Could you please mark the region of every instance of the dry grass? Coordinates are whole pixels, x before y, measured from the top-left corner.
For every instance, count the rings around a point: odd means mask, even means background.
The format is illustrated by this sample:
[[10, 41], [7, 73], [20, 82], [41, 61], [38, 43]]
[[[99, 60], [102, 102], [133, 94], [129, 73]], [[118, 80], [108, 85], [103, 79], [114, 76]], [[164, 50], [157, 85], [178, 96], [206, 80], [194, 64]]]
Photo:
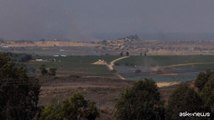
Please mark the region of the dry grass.
[[[86, 98], [95, 102], [100, 111], [100, 120], [108, 120], [113, 119], [114, 115], [115, 108], [114, 107], [118, 98], [123, 91], [125, 89], [133, 84], [133, 81], [121, 80], [117, 79], [101, 78], [77, 78], [61, 77], [59, 78], [52, 78], [43, 82], [42, 81], [42, 86], [40, 95], [40, 99], [39, 104], [41, 105], [56, 104], [61, 102], [67, 98], [74, 92], [79, 92], [83, 94]], [[160, 87], [161, 98], [162, 100], [167, 101], [169, 96], [172, 92], [178, 85], [179, 84], [167, 84], [171, 86]]]

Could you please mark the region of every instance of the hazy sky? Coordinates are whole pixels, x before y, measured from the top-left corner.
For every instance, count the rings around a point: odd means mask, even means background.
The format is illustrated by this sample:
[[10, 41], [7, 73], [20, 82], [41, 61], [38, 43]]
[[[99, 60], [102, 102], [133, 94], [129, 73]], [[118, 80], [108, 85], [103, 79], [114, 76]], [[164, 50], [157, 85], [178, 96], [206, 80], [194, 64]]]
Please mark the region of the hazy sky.
[[11, 39], [39, 39], [43, 38], [72, 39], [86, 38], [95, 34], [104, 33], [108, 34], [111, 33], [138, 33], [161, 32], [197, 32], [195, 33], [205, 32], [214, 33], [214, 0], [0, 0], [0, 38]]

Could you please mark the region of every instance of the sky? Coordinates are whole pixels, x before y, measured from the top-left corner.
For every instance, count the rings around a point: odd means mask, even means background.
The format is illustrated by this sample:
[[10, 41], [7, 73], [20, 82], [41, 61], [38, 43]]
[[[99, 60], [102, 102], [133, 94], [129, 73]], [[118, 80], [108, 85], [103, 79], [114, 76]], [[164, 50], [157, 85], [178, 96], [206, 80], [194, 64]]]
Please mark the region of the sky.
[[214, 33], [214, 1], [212, 0], [0, 0], [0, 38], [5, 39], [18, 39], [16, 40], [25, 39], [62, 39], [75, 40], [80, 39], [84, 40], [91, 39], [95, 39], [94, 36], [101, 34], [113, 34], [122, 33], [126, 34], [147, 33], [165, 33], [170, 32], [177, 33], [175, 32], [190, 33]]

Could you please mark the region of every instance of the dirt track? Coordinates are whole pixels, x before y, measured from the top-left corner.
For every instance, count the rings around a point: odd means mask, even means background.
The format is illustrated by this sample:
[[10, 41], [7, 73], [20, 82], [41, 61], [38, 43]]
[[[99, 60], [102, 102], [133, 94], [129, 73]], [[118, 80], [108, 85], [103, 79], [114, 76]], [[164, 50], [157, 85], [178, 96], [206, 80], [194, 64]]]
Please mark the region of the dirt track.
[[[97, 60], [99, 61], [93, 63], [91, 64], [98, 65], [103, 65], [107, 66], [110, 71], [113, 71], [114, 70], [114, 66], [116, 62], [121, 60], [124, 59], [128, 58], [130, 56], [123, 56], [125, 57], [121, 57], [114, 60], [110, 62], [110, 63], [109, 65], [106, 61], [102, 60]], [[125, 78], [118, 73], [116, 71], [115, 75], [120, 79], [125, 80]]]
[[214, 62], [205, 62], [207, 63], [200, 62], [202, 63], [199, 62], [197, 63], [193, 63], [179, 64], [171, 65], [160, 67], [163, 68], [169, 68], [180, 67], [185, 66], [196, 65], [209, 64], [214, 64]]
[[111, 64], [107, 64], [107, 67], [110, 68], [108, 69], [112, 71], [113, 70], [115, 69], [113, 68], [115, 63], [118, 61], [120, 61], [120, 60], [128, 58], [130, 56], [123, 56], [125, 57], [121, 57], [114, 60], [109, 63]]

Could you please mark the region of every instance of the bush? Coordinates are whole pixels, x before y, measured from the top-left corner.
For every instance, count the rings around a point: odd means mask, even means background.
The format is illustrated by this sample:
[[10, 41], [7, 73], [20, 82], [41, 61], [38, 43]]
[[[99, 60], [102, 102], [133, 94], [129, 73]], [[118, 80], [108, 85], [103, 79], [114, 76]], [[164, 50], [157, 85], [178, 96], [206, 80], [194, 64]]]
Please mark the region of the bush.
[[154, 81], [145, 79], [147, 80], [136, 82], [133, 86], [122, 93], [122, 94], [116, 105], [116, 113], [115, 115], [117, 120], [149, 120], [164, 119], [164, 112], [160, 99], [160, 94], [158, 90], [157, 86]]
[[49, 71], [49, 75], [54, 76], [56, 75], [56, 70], [58, 69], [54, 68], [50, 68]]
[[196, 79], [195, 82], [195, 87], [197, 87], [199, 91], [201, 91], [208, 80], [208, 74], [204, 72], [203, 72], [199, 73], [199, 74]]
[[143, 72], [139, 69], [136, 69], [135, 72], [136, 73], [140, 73]]
[[200, 93], [201, 97], [203, 100], [205, 104], [205, 107], [209, 109], [213, 114], [214, 112], [214, 74], [212, 74], [209, 78], [208, 82], [206, 83], [204, 87]]
[[84, 99], [84, 98], [81, 94], [77, 93], [74, 93], [70, 98], [66, 100], [62, 103], [58, 105], [54, 105], [48, 106], [43, 109], [41, 113], [40, 120], [81, 120], [79, 119], [95, 120], [98, 116], [99, 114], [97, 109], [95, 103]]
[[32, 60], [32, 55], [24, 54], [22, 55], [20, 55], [20, 57], [18, 59], [19, 62], [27, 62], [31, 60]]
[[47, 70], [45, 65], [41, 65], [40, 68], [41, 75], [43, 75], [43, 76], [48, 74], [48, 70]]
[[38, 80], [36, 80], [32, 78], [31, 79], [26, 75], [26, 71], [24, 67], [20, 67], [15, 64], [9, 57], [4, 55], [5, 54], [0, 54], [0, 119], [3, 120], [30, 120], [34, 118], [37, 112], [38, 108], [37, 106], [39, 97], [40, 85], [38, 84]]
[[[181, 118], [180, 116], [179, 118], [179, 113], [182, 112], [190, 112], [194, 113], [195, 112], [199, 112], [203, 110], [203, 103], [199, 95], [192, 89], [184, 85], [182, 85], [176, 89], [172, 94], [169, 99], [168, 104], [167, 115], [167, 119], [172, 120], [180, 120]], [[187, 119], [191, 119], [195, 120], [197, 118], [189, 118]]]
[[195, 82], [195, 86], [199, 89], [199, 93], [205, 105], [205, 108], [206, 110], [212, 112], [210, 113], [214, 113], [214, 101], [213, 103], [214, 99], [214, 72], [210, 70], [205, 73], [200, 73], [197, 78]]

